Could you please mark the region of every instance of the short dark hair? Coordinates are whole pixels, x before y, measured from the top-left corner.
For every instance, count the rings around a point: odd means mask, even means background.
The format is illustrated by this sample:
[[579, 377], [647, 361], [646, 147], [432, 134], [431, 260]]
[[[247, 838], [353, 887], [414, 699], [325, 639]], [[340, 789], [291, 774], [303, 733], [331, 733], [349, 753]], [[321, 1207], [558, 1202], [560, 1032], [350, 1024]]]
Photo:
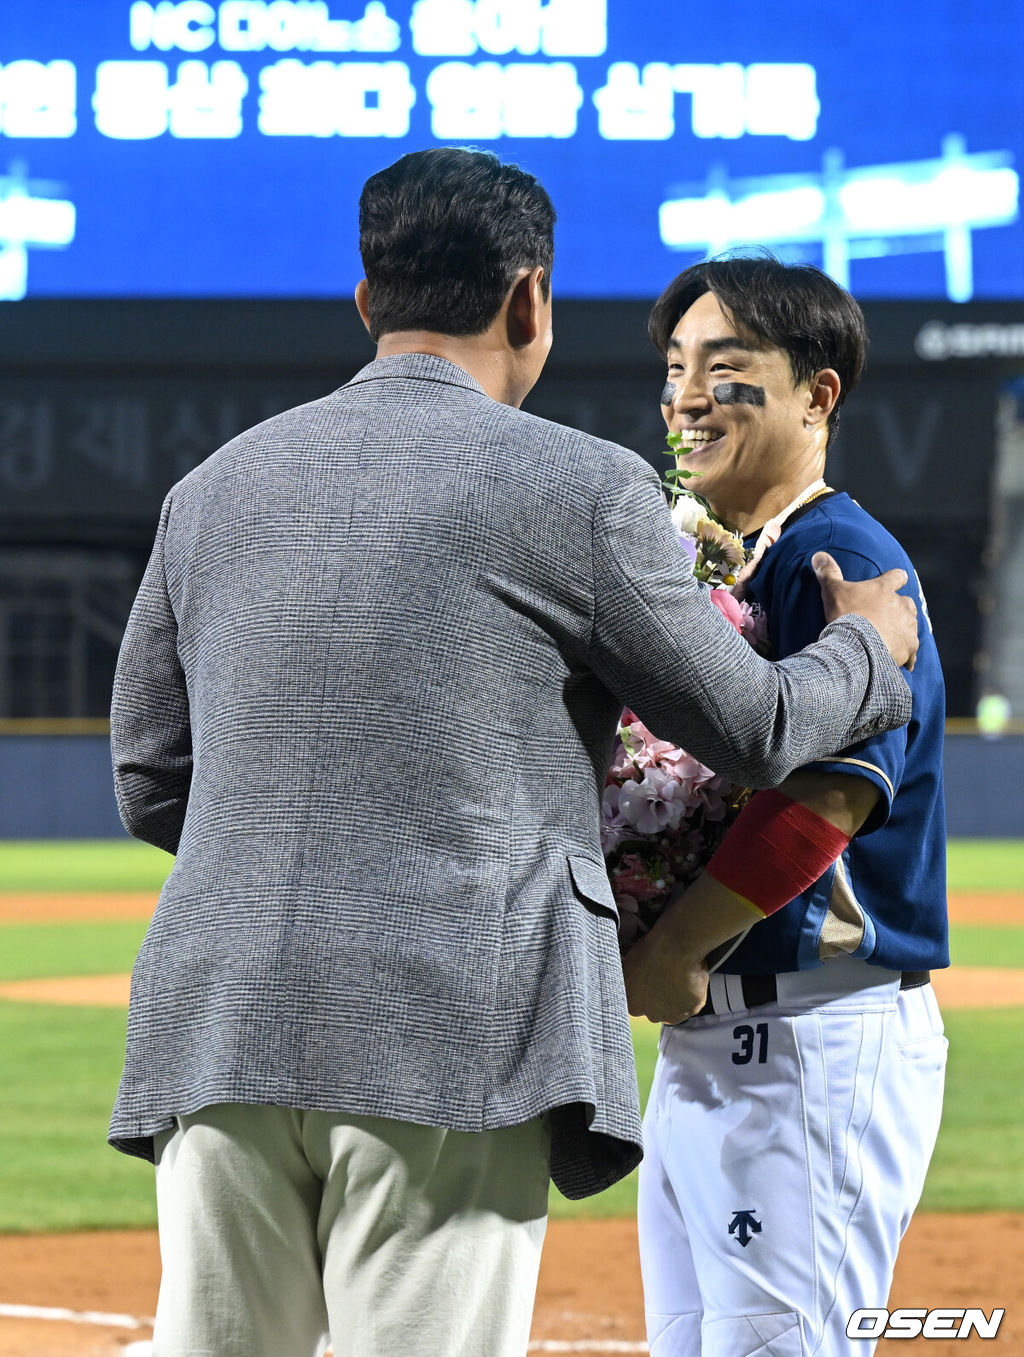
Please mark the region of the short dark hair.
[[683, 271], [669, 284], [654, 304], [648, 323], [649, 336], [658, 352], [664, 357], [677, 322], [701, 295], [711, 291], [736, 322], [771, 346], [786, 351], [796, 385], [807, 380], [826, 367], [837, 371], [842, 385], [837, 403], [829, 418], [829, 442], [834, 434], [841, 404], [858, 383], [865, 367], [868, 338], [863, 312], [850, 294], [822, 271], [811, 266], [785, 264], [767, 251], [754, 255], [731, 256], [704, 261]]
[[360, 251], [369, 291], [370, 331], [375, 342], [383, 334], [404, 330], [424, 330], [462, 336], [482, 333], [492, 323], [519, 270], [544, 267], [543, 291], [547, 297], [554, 252], [553, 231], [556, 214], [546, 191], [534, 176], [486, 151], [457, 148], [441, 148], [409, 153], [365, 182], [359, 204]]

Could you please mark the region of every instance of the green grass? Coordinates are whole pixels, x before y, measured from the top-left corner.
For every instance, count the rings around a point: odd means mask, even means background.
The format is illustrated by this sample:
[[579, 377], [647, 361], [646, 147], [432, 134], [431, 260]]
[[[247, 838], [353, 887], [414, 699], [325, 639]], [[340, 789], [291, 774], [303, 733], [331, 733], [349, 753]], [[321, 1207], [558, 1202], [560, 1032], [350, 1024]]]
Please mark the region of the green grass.
[[150, 1226], [155, 1222], [152, 1169], [107, 1147], [106, 1133], [123, 1057], [126, 1016], [122, 1011], [0, 1002], [0, 1056], [4, 1094], [0, 1102], [0, 1231], [57, 1230], [78, 1228]]
[[[114, 1152], [105, 1145], [106, 1126], [116, 1090], [124, 1044], [125, 1014], [116, 1010], [0, 1002], [0, 1231], [146, 1226], [154, 1224], [152, 1171]], [[1024, 1039], [1024, 1009], [950, 1013], [945, 1020], [951, 1048], [944, 1121], [922, 1205], [927, 1210], [1024, 1210], [1024, 1081], [1020, 1077]], [[96, 843], [0, 843], [0, 891], [156, 891], [171, 865], [170, 856], [126, 840]], [[144, 921], [0, 926], [0, 979], [128, 972], [145, 929]], [[1024, 890], [1024, 841], [952, 842], [949, 855], [951, 890]], [[952, 931], [954, 961], [964, 965], [1024, 966], [1024, 927], [959, 925]], [[636, 1174], [597, 1197], [573, 1204], [552, 1191], [553, 1217], [628, 1216], [635, 1210]], [[658, 1030], [636, 1021], [633, 1032], [642, 1096], [646, 1098], [656, 1057]]]
[[922, 1200], [923, 1211], [1024, 1211], [1024, 1081], [1021, 1077], [1024, 1036], [1024, 1009], [960, 1011], [944, 1015], [950, 1047], [942, 1125]]
[[992, 891], [1024, 893], [1024, 839], [959, 839], [949, 841], [947, 858], [948, 890], [957, 892]]
[[[120, 1011], [0, 1003], [0, 1045], [5, 1095], [0, 1106], [0, 1231], [146, 1226], [154, 1223], [152, 1175], [143, 1164], [116, 1154], [105, 1145], [106, 1127], [117, 1084], [126, 1022]], [[1024, 1023], [1018, 1010], [952, 1013], [945, 1020], [951, 1048], [943, 1124], [921, 1208], [934, 1211], [1024, 1210], [1024, 1083], [1011, 1073], [1019, 1069]], [[627, 1216], [635, 1212], [636, 1174], [597, 1197], [573, 1204], [552, 1190], [551, 1209], [554, 1218]], [[633, 1026], [643, 1089], [646, 1094], [656, 1052], [657, 1030], [639, 1022]]]
[[159, 849], [127, 837], [123, 840], [69, 841], [48, 840], [30, 841], [0, 841], [0, 892], [138, 892], [159, 890], [173, 864], [173, 857]]
[[146, 929], [146, 921], [95, 922], [94, 924], [74, 922], [44, 925], [8, 924], [0, 926], [0, 981], [50, 977], [80, 976], [125, 973], [130, 971]]
[[[951, 961], [954, 966], [966, 966], [1024, 968], [1024, 922], [1021, 926], [1005, 925], [987, 927], [982, 925], [955, 925], [950, 927], [950, 949]], [[1024, 986], [1020, 998], [1024, 1003]]]
[[[0, 891], [14, 892], [105, 891], [148, 891], [160, 888], [174, 860], [161, 850], [127, 838], [107, 841], [0, 841]], [[1024, 891], [1024, 839], [963, 839], [950, 841], [948, 857], [949, 890], [957, 891]]]

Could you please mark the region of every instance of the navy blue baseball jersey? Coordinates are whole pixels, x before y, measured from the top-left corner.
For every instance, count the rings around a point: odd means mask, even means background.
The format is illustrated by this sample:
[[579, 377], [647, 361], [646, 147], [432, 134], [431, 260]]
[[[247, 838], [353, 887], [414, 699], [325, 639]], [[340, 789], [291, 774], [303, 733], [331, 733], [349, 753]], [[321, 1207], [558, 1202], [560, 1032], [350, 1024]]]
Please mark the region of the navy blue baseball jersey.
[[822, 601], [810, 558], [825, 549], [837, 560], [847, 580], [864, 580], [896, 566], [906, 570], [919, 613], [920, 646], [914, 670], [906, 675], [914, 697], [910, 725], [856, 744], [806, 769], [867, 778], [879, 788], [880, 797], [868, 820], [833, 867], [810, 888], [753, 929], [720, 969], [729, 973], [770, 973], [815, 967], [825, 956], [845, 950], [874, 964], [899, 971], [923, 970], [949, 965], [945, 865], [945, 822], [942, 767], [945, 707], [943, 678], [926, 606], [914, 568], [899, 542], [845, 493], [829, 493], [793, 514], [746, 588], [748, 601], [760, 604], [767, 614], [773, 659], [782, 659], [816, 639], [825, 623]]

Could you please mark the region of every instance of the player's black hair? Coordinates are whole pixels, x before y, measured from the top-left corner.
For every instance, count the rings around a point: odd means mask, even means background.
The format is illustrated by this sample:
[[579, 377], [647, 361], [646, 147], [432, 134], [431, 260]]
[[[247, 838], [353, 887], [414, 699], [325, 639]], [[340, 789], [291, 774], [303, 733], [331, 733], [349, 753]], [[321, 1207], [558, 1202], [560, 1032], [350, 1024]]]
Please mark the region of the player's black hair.
[[711, 291], [734, 321], [770, 346], [786, 351], [796, 385], [809, 380], [822, 369], [833, 368], [842, 381], [838, 401], [829, 418], [829, 443], [835, 434], [840, 406], [859, 381], [865, 365], [868, 337], [863, 313], [853, 297], [825, 273], [811, 266], [785, 264], [765, 250], [754, 255], [736, 255], [704, 261], [681, 272], [662, 292], [651, 311], [648, 324], [649, 336], [660, 355], [666, 356], [671, 336], [679, 320], [700, 296]]
[[547, 192], [535, 177], [489, 152], [457, 148], [441, 148], [409, 153], [365, 182], [359, 204], [360, 250], [369, 291], [370, 331], [375, 342], [383, 334], [405, 330], [425, 330], [463, 336], [483, 333], [494, 319], [519, 270], [543, 267], [542, 293], [547, 298], [554, 251], [553, 236], [555, 212]]

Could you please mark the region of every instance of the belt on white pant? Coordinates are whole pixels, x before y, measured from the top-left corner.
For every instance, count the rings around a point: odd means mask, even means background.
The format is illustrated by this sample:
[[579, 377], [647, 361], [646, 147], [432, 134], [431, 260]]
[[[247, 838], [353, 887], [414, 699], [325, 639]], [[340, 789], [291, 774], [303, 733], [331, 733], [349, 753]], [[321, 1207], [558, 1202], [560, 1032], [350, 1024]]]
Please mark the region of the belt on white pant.
[[[699, 1017], [746, 1010], [776, 1002], [779, 996], [779, 982], [776, 974], [758, 974], [724, 975], [720, 972], [712, 975], [706, 1004], [695, 1016]], [[930, 970], [901, 972], [899, 990], [919, 988], [931, 982]], [[821, 971], [816, 968], [807, 975], [820, 976]]]

